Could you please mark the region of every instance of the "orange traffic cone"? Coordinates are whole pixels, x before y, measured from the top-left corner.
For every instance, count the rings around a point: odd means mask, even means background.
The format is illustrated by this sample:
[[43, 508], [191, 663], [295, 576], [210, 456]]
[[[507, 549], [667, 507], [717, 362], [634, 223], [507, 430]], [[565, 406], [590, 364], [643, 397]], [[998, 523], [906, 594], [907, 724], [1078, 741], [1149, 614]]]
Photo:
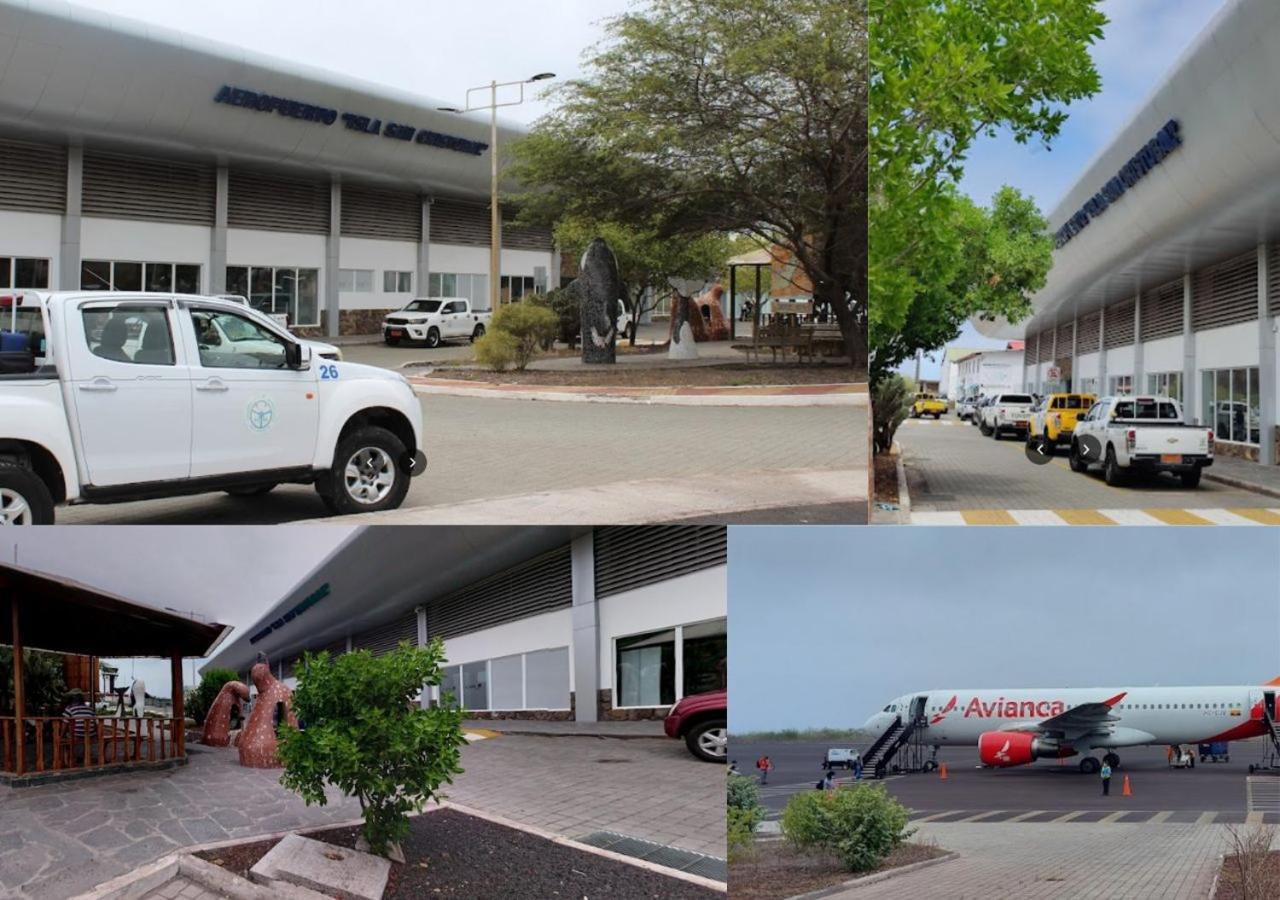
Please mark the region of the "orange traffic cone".
[[1124, 778], [1122, 790], [1122, 796], [1128, 797], [1132, 796], [1132, 793], [1129, 776], [1126, 774]]
[[945, 780], [948, 778], [947, 767], [944, 761], [939, 768], [939, 776], [940, 780]]

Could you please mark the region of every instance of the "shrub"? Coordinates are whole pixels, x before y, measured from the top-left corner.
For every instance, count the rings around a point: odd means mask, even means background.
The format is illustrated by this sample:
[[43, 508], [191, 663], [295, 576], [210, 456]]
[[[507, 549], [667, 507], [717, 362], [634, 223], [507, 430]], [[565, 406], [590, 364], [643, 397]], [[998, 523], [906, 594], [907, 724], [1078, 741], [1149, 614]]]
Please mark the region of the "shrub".
[[232, 669], [222, 668], [212, 668], [203, 672], [199, 684], [188, 693], [184, 710], [198, 725], [203, 723], [214, 701], [225, 684], [239, 679], [238, 673]]
[[911, 387], [903, 376], [895, 373], [882, 378], [875, 387], [872, 398], [873, 414], [873, 444], [875, 453], [886, 453], [892, 446], [897, 429], [908, 416], [913, 400]]
[[473, 349], [478, 362], [495, 372], [502, 372], [512, 365], [516, 358], [517, 346], [516, 338], [509, 333], [490, 329], [474, 342]]
[[809, 791], [793, 796], [783, 811], [781, 825], [783, 836], [795, 847], [802, 850], [819, 850], [836, 855], [852, 873], [872, 870], [914, 831], [907, 831], [908, 809], [888, 794], [882, 786], [859, 785], [834, 791]]
[[727, 781], [727, 804], [729, 808], [747, 810], [761, 810], [759, 787], [754, 779], [748, 776], [740, 775], [729, 775]]
[[[64, 708], [66, 699], [66, 685], [64, 676], [62, 655], [38, 650], [23, 650], [24, 707], [26, 715], [56, 714]], [[0, 652], [0, 710], [12, 714], [14, 700], [13, 667], [13, 651], [11, 647], [1, 647]]]
[[501, 307], [491, 320], [491, 330], [508, 334], [515, 339], [514, 362], [516, 369], [524, 370], [542, 344], [555, 339], [559, 326], [559, 321], [555, 313], [547, 308], [528, 303], [516, 303]]
[[727, 833], [730, 858], [738, 857], [750, 852], [754, 843], [755, 832], [763, 818], [764, 810], [760, 802], [759, 790], [753, 778], [740, 775], [729, 775], [727, 783]]
[[[581, 330], [581, 314], [579, 302], [574, 295], [563, 289], [556, 289], [544, 294], [536, 294], [523, 301], [533, 305], [549, 309], [557, 316], [558, 328], [556, 339], [572, 348], [576, 346]], [[549, 349], [554, 342], [547, 342], [542, 349]]]
[[421, 649], [405, 641], [395, 650], [378, 657], [363, 649], [331, 658], [326, 654], [304, 654], [292, 707], [303, 728], [281, 724], [279, 753], [286, 769], [280, 783], [301, 795], [307, 804], [326, 804], [326, 783], [359, 800], [364, 817], [363, 834], [372, 852], [385, 855], [410, 832], [408, 812], [422, 807], [461, 769], [459, 748], [466, 741], [461, 728], [462, 711], [446, 707], [420, 708], [415, 699], [426, 686], [440, 684], [444, 645], [438, 637]]

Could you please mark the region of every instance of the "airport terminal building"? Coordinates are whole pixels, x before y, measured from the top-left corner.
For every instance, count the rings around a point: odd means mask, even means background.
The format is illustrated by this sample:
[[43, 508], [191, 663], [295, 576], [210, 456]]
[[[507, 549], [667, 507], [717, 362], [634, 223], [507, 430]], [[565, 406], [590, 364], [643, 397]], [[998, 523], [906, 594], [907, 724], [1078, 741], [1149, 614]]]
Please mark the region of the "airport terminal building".
[[1055, 235], [1054, 264], [1045, 287], [1034, 297], [1032, 318], [998, 336], [1025, 337], [1024, 389], [1041, 392], [1066, 389], [1103, 393], [1160, 392], [1181, 399], [1188, 420], [1215, 428], [1218, 451], [1276, 464], [1278, 412], [1276, 318], [1280, 313], [1280, 41], [1280, 5], [1270, 0], [1229, 0], [1117, 136], [1089, 165], [1048, 218]]
[[[268, 313], [287, 315], [290, 327], [305, 335], [374, 332], [382, 315], [416, 296], [462, 296], [488, 308], [490, 151], [489, 122], [438, 110], [449, 103], [282, 61], [116, 16], [43, 0], [0, 0], [0, 289], [133, 290], [240, 294]], [[560, 263], [548, 231], [513, 227], [502, 228], [501, 291], [508, 298], [545, 289]], [[499, 123], [499, 149], [522, 132]]]
[[448, 660], [442, 684], [421, 697], [422, 703], [439, 702], [446, 691], [474, 717], [578, 720], [661, 718], [683, 696], [726, 687], [727, 530], [719, 525], [663, 527], [582, 527], [366, 528], [358, 531], [249, 628], [240, 629], [206, 667], [227, 667], [246, 674], [262, 652], [285, 683], [292, 684], [304, 651], [338, 653], [362, 649], [382, 654], [406, 640], [418, 646], [442, 637]]

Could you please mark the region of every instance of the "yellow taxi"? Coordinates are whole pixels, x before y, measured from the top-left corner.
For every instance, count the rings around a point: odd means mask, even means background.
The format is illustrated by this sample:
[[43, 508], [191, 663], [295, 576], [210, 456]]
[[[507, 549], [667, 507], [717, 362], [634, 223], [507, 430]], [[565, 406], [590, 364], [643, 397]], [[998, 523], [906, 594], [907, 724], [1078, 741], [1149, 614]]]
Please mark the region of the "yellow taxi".
[[917, 393], [912, 407], [911, 416], [916, 417], [931, 415], [936, 419], [940, 418], [947, 410], [947, 403], [932, 393]]
[[1033, 411], [1029, 431], [1028, 440], [1033, 440], [1042, 433], [1052, 445], [1069, 442], [1078, 418], [1084, 415], [1098, 399], [1093, 394], [1055, 393], [1046, 395], [1037, 405]]

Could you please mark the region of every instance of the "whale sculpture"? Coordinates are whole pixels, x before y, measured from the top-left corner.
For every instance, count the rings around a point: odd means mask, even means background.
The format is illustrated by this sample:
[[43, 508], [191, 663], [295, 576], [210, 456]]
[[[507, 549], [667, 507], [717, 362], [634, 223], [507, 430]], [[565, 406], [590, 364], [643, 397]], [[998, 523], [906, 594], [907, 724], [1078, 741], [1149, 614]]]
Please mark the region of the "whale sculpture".
[[257, 768], [278, 768], [282, 766], [277, 753], [278, 742], [276, 732], [278, 725], [284, 720], [296, 728], [298, 723], [291, 706], [292, 691], [272, 675], [268, 664], [262, 658], [251, 669], [251, 679], [257, 691], [257, 697], [248, 721], [241, 732], [238, 742], [239, 758], [241, 766]]
[[582, 359], [584, 363], [616, 364], [617, 319], [622, 309], [625, 290], [619, 272], [616, 257], [606, 241], [598, 237], [590, 241], [581, 259], [579, 276], [565, 289], [579, 304], [581, 327]]
[[244, 705], [249, 699], [249, 689], [243, 682], [232, 681], [223, 685], [206, 715], [200, 742], [205, 745], [226, 747], [230, 744], [230, 717], [233, 709], [242, 710]]

